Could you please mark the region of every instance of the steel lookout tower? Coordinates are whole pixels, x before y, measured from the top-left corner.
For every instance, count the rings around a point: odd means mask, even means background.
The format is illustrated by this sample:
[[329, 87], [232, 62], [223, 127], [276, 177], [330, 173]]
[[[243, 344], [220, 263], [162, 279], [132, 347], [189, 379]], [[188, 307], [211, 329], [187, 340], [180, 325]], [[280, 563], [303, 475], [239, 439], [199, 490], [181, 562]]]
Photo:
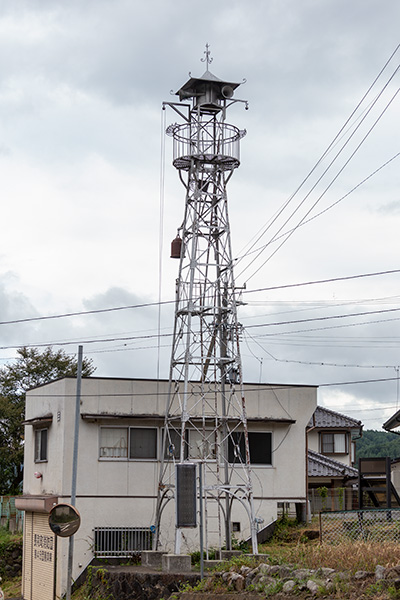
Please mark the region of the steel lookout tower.
[[[240, 347], [241, 327], [237, 315], [240, 293], [234, 281], [227, 196], [227, 184], [236, 168], [240, 166], [240, 141], [246, 132], [225, 121], [228, 110], [235, 103], [248, 103], [233, 97], [240, 84], [221, 80], [208, 70], [212, 60], [207, 44], [204, 59], [207, 69], [200, 78], [191, 77], [176, 93], [180, 102], [165, 102], [162, 108], [171, 107], [179, 116], [180, 122], [169, 126], [166, 133], [173, 138], [173, 164], [185, 189], [185, 205], [183, 221], [171, 250], [172, 257], [179, 259], [179, 270], [176, 282], [176, 301], [168, 396], [166, 408], [157, 508], [156, 537], [159, 541], [167, 504], [175, 500], [176, 514], [175, 554], [180, 554], [186, 527], [197, 527], [197, 509], [204, 523], [205, 551], [211, 546], [231, 548], [231, 514], [235, 503], [240, 503], [248, 518], [253, 553], [257, 553], [257, 529], [254, 515], [250, 460]], [[200, 487], [193, 481], [193, 471], [200, 482]]]

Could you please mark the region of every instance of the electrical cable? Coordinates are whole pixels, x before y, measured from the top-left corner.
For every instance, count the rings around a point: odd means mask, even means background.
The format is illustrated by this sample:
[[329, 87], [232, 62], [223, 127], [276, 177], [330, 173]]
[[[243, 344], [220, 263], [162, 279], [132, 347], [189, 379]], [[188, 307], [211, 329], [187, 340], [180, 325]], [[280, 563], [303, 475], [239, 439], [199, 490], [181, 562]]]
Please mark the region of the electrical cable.
[[31, 317], [0, 322], [0, 325], [16, 324], [30, 322], [40, 321], [79, 316], [115, 312], [124, 310], [153, 307], [157, 307], [160, 305], [174, 304], [174, 299], [169, 301], [143, 303], [134, 305], [130, 305], [101, 309], [97, 309], [82, 311], [78, 311], [54, 315], [50, 315], [35, 317]]
[[[275, 398], [277, 402], [290, 419], [293, 419], [292, 415], [290, 415], [290, 414], [282, 404], [274, 390], [272, 386], [270, 386], [270, 390], [274, 395]], [[276, 360], [271, 354], [270, 356]], [[250, 348], [248, 347], [251, 353], [252, 352]], [[266, 352], [268, 353], [267, 350]], [[256, 359], [255, 355], [254, 356]]]
[[[247, 334], [255, 344], [259, 346], [261, 350], [270, 356], [272, 361], [273, 360], [277, 362], [288, 363], [302, 364], [312, 366], [324, 366], [344, 368], [357, 368], [380, 369], [390, 369], [397, 368], [393, 365], [370, 365], [348, 364], [330, 363], [325, 361], [321, 362], [309, 361], [304, 361], [292, 359], [284, 359], [278, 358], [271, 353], [267, 350], [253, 337], [249, 334]], [[253, 353], [248, 344], [248, 342], [246, 339], [247, 346], [254, 357], [258, 360], [258, 357]]]
[[391, 313], [400, 311], [400, 308], [395, 308], [391, 309], [384, 309], [373, 311], [365, 311], [358, 313], [352, 313], [337, 315], [332, 315], [320, 317], [314, 317], [306, 319], [301, 319], [290, 321], [285, 321], [248, 325], [245, 329], [264, 327], [287, 325], [292, 324], [296, 324], [319, 321], [323, 321], [333, 319], [338, 319], [378, 314]]
[[[244, 324], [254, 319], [269, 318], [283, 315], [317, 311], [342, 307], [357, 306], [380, 306], [383, 304], [398, 306], [400, 299], [399, 295], [392, 297], [358, 300], [352, 300], [334, 303], [326, 301], [291, 301], [273, 301], [247, 302], [245, 306], [269, 306], [283, 309], [287, 306], [286, 310], [281, 310], [259, 314], [254, 314], [243, 316], [241, 320]], [[299, 305], [298, 309], [293, 307]]]
[[[284, 335], [290, 335], [296, 333], [305, 333], [317, 331], [322, 331], [334, 329], [339, 329], [343, 328], [354, 327], [368, 324], [368, 325], [380, 323], [388, 323], [394, 321], [398, 321], [400, 318], [394, 318], [392, 319], [385, 319], [365, 321], [358, 323], [351, 323], [340, 325], [329, 326], [298, 330], [290, 331], [283, 332]], [[282, 335], [282, 333], [277, 332], [273, 333], [260, 334], [256, 337], [269, 337], [275, 336]]]
[[303, 282], [296, 284], [288, 284], [277, 286], [272, 286], [250, 290], [245, 289], [242, 293], [245, 294], [258, 292], [265, 291], [269, 291], [287, 289], [297, 287], [327, 283], [332, 283], [340, 281], [344, 281], [362, 278], [400, 273], [400, 269], [393, 269], [391, 270], [361, 274], [349, 276], [340, 277], [318, 280]]
[[[243, 255], [243, 258], [265, 250], [269, 245], [293, 232], [298, 228], [307, 224], [329, 211], [345, 199], [370, 179], [393, 161], [400, 156], [400, 152], [398, 152], [366, 177], [351, 189], [347, 193], [330, 205], [315, 215], [301, 222], [293, 228], [280, 234], [279, 236], [274, 237], [273, 241], [271, 240], [262, 246], [254, 249]], [[242, 257], [238, 257], [235, 261], [240, 261]]]
[[[96, 309], [84, 311], [77, 311], [53, 315], [47, 315], [35, 317], [30, 317], [18, 319], [14, 319], [7, 321], [1, 321], [0, 325], [7, 325], [66, 318], [121, 311], [134, 309], [163, 306], [170, 304], [174, 304], [175, 300], [152, 302], [101, 309]], [[369, 277], [400, 273], [400, 269], [393, 269], [391, 270], [341, 277], [332, 278], [321, 280], [310, 281], [292, 284], [287, 284], [276, 286], [271, 286], [263, 288], [257, 288], [253, 290], [243, 290], [242, 293], [244, 294], [285, 289], [296, 287], [336, 282]]]
[[[249, 386], [256, 385], [256, 387], [245, 387], [245, 394], [258, 393], [261, 391], [271, 391], [271, 385], [276, 391], [292, 390], [293, 388], [336, 387], [372, 383], [382, 383], [392, 381], [397, 381], [397, 376], [393, 377], [357, 380], [309, 384], [248, 384]], [[106, 393], [81, 393], [82, 398], [127, 397], [168, 397], [168, 391], [156, 393], [152, 392]], [[75, 398], [77, 394], [42, 394], [40, 398], [50, 398], [71, 397]], [[132, 378], [132, 381], [150, 381], [144, 377], [142, 378]], [[94, 377], [83, 378], [83, 381], [87, 380], [96, 379], [95, 375]], [[162, 381], [167, 384], [169, 380], [163, 379]], [[155, 382], [155, 380], [150, 380]]]
[[[351, 154], [324, 190], [293, 229], [289, 231], [284, 239], [272, 253], [268, 257], [246, 280], [246, 284], [251, 280], [280, 249], [300, 226], [315, 207], [338, 178], [358, 151], [359, 149], [371, 133], [385, 113], [399, 92], [400, 88], [398, 88], [392, 97], [389, 102]], [[276, 235], [281, 232], [284, 227], [308, 198], [317, 185], [321, 180], [339, 155], [350, 140], [352, 136], [345, 142], [345, 144], [314, 185], [301, 202], [288, 218], [278, 231], [272, 238], [270, 243], [276, 241]], [[252, 262], [239, 273], [239, 276], [243, 275], [246, 270], [249, 269], [252, 264]], [[254, 260], [257, 260], [264, 250], [261, 250]], [[358, 130], [356, 129], [352, 135]], [[400, 68], [400, 65], [396, 71]]]
[[400, 47], [400, 43], [395, 49], [367, 90], [339, 131], [335, 136], [317, 162], [298, 187], [292, 194], [277, 213], [274, 219], [270, 223], [267, 228], [255, 241], [250, 247], [250, 251], [258, 241], [263, 237], [270, 227], [280, 215], [303, 186], [326, 156], [334, 145], [337, 139], [339, 138], [370, 92], [399, 49]]
[[[390, 313], [400, 311], [400, 307], [395, 309], [385, 309], [378, 311], [366, 311], [359, 313], [353, 313], [338, 315], [333, 315], [322, 317], [317, 317], [306, 319], [257, 324], [247, 326], [246, 329], [251, 329], [268, 326], [276, 326], [292, 324], [297, 324], [334, 319], [339, 319], [357, 316], [365, 316], [373, 314], [379, 314]], [[84, 339], [78, 343], [82, 344], [109, 343], [119, 341], [129, 341], [143, 339], [152, 339], [162, 337], [173, 337], [173, 333], [166, 333], [162, 334], [152, 334], [137, 336], [137, 335], [95, 339]], [[21, 344], [4, 346], [0, 346], [0, 350], [17, 349], [23, 346], [28, 347], [45, 347], [50, 345], [61, 346], [65, 346], [77, 344], [77, 340], [69, 340], [67, 341], [54, 341], [43, 343], [25, 344]], [[322, 328], [284, 332], [286, 334], [312, 331], [360, 325], [368, 323], [385, 322], [399, 319], [388, 319], [377, 321], [370, 321], [359, 323], [352, 323], [341, 326], [331, 326]], [[259, 334], [259, 337], [268, 337], [271, 335], [283, 335], [281, 334]]]

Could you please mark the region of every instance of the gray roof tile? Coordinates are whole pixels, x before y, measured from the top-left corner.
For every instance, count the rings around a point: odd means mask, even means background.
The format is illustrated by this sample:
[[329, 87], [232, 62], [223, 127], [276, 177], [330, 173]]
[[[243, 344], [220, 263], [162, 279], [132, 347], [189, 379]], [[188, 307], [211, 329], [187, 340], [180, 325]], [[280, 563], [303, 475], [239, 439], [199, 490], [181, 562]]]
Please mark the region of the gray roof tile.
[[342, 477], [351, 478], [358, 477], [358, 470], [355, 468], [347, 466], [340, 462], [308, 449], [308, 477]]
[[358, 428], [362, 427], [362, 422], [360, 421], [318, 405], [308, 424], [308, 427], [329, 428]]

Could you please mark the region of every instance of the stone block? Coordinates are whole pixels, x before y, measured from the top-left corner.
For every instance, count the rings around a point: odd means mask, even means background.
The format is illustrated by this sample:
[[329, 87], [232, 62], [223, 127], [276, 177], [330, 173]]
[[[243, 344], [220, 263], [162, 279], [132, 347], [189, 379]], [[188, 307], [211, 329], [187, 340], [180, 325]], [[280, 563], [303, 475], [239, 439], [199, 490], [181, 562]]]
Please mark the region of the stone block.
[[221, 564], [221, 561], [219, 560], [204, 560], [204, 569], [208, 570], [211, 569], [212, 569]]
[[162, 554], [162, 569], [164, 572], [175, 573], [186, 573], [191, 571], [191, 556], [187, 555], [179, 554], [181, 555], [173, 554]]
[[167, 552], [157, 551], [141, 551], [141, 565], [153, 569], [162, 569], [162, 556]]
[[240, 550], [222, 550], [221, 552], [221, 556], [222, 560], [227, 561], [235, 557], [240, 556], [243, 554]]
[[253, 558], [261, 562], [265, 562], [269, 557], [269, 554], [261, 553], [257, 554], [247, 554], [245, 555]]

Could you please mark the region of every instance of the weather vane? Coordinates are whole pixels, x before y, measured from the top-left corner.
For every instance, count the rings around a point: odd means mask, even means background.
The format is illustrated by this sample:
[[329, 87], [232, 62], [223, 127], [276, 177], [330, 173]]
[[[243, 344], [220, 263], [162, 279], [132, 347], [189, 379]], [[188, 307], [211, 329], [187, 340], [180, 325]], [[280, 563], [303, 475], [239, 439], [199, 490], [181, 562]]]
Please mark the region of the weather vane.
[[204, 58], [200, 58], [201, 62], [206, 62], [207, 64], [207, 69], [208, 71], [208, 66], [212, 63], [213, 59], [214, 58], [210, 57], [210, 51], [209, 49], [210, 47], [208, 43], [206, 43], [206, 49], [203, 53], [207, 56]]

